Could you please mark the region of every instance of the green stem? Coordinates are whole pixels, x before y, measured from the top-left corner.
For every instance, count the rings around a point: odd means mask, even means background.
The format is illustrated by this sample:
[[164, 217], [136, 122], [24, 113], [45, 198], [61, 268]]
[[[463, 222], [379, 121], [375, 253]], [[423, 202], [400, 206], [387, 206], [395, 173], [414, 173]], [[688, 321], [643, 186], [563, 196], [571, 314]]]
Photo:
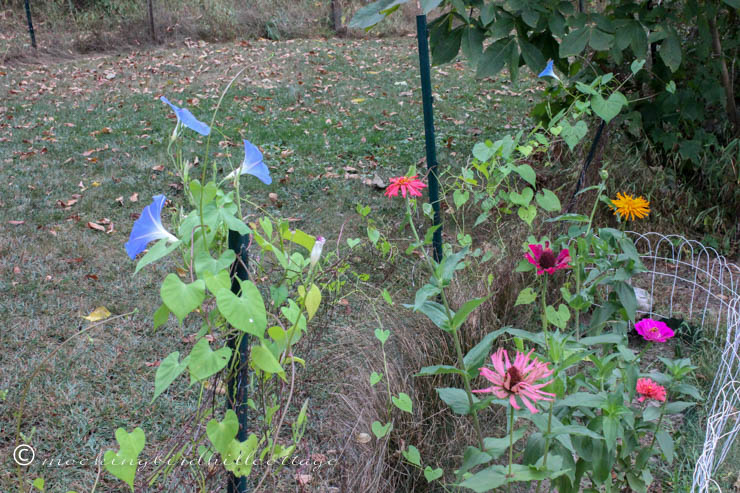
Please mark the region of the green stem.
[[[580, 294], [581, 288], [580, 267], [579, 264], [580, 255], [579, 257], [579, 246], [576, 240], [574, 260], [574, 266], [576, 278], [576, 291], [574, 296], [578, 296]], [[575, 324], [576, 340], [579, 341], [580, 339], [580, 309], [575, 309]]]
[[511, 410], [509, 432], [510, 439], [509, 450], [509, 463], [507, 481], [507, 491], [510, 491], [511, 482], [511, 478], [513, 478], [512, 468], [513, 460], [513, 447], [514, 425], [514, 409], [512, 405]]
[[[457, 366], [463, 373], [463, 380], [465, 389], [468, 399], [469, 406], [481, 450], [485, 450], [483, 437], [477, 412], [474, 407], [474, 400], [470, 383], [470, 377], [465, 367], [463, 354], [459, 337], [458, 330], [453, 328], [453, 317], [444, 289], [439, 281], [441, 299], [443, 304], [448, 322], [453, 338], [457, 355]], [[417, 244], [421, 246], [421, 251], [432, 275], [436, 278], [436, 272], [432, 260], [429, 256], [424, 248], [414, 224], [409, 199], [406, 203], [407, 216], [410, 227]]]
[[[541, 295], [542, 301], [542, 317], [543, 331], [545, 335], [545, 339], [548, 355], [550, 351], [548, 333], [548, 325], [546, 313], [547, 301], [546, 303], [547, 285], [547, 274], [545, 274], [543, 280], [542, 291]], [[545, 438], [545, 442], [543, 462], [543, 468], [546, 468], [548, 452], [549, 452], [551, 427], [553, 410], [553, 403], [551, 400], [549, 408], [547, 431], [547, 434]], [[538, 493], [541, 486], [542, 480], [539, 480], [537, 484], [536, 493]]]
[[646, 463], [642, 466], [646, 466], [652, 454], [653, 447], [656, 439], [657, 434], [660, 429], [660, 426], [665, 413], [665, 408], [667, 400], [666, 398], [661, 407], [661, 410], [658, 422], [657, 422], [655, 431], [648, 449], [648, 453], [646, 456]]
[[546, 313], [547, 304], [546, 300], [548, 275], [546, 272], [543, 276], [543, 281], [541, 295], [542, 315], [541, 313], [543, 332], [545, 336], [545, 342], [549, 352], [548, 330], [547, 311]]
[[390, 385], [389, 374], [388, 370], [386, 352], [385, 353], [384, 343], [381, 343], [381, 347], [383, 355], [384, 362], [385, 378], [388, 396], [388, 400], [387, 404], [388, 408], [387, 413], [389, 420], [391, 413], [392, 395]]
[[[551, 427], [553, 411], [553, 403], [551, 400], [549, 408], [548, 420], [547, 431], [547, 435], [545, 439], [544, 453], [543, 460], [543, 469], [547, 470], [546, 469], [547, 465], [547, 460], [549, 452]], [[539, 480], [535, 492], [539, 493], [540, 488], [541, 486], [542, 480]]]

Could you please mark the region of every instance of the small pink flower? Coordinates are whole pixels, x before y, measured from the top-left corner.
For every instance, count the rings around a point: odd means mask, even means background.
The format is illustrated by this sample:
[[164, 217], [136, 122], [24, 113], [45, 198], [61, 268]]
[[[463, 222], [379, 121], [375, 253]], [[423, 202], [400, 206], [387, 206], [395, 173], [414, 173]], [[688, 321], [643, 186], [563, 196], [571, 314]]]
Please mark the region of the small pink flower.
[[663, 322], [657, 321], [649, 318], [645, 318], [635, 324], [635, 329], [645, 340], [653, 342], [665, 342], [675, 335], [674, 331]]
[[427, 186], [422, 181], [417, 179], [418, 175], [410, 177], [403, 176], [390, 178], [390, 183], [385, 192], [385, 196], [390, 197], [398, 196], [399, 190], [405, 199], [407, 194], [412, 197], [421, 197], [422, 195], [421, 190]]
[[545, 273], [554, 274], [556, 270], [564, 269], [572, 267], [569, 263], [571, 259], [569, 255], [569, 249], [562, 249], [557, 256], [554, 253], [549, 247], [549, 242], [545, 242], [544, 248], [541, 244], [529, 244], [532, 254], [526, 253], [525, 258], [533, 265], [537, 268], [537, 274], [541, 275]]
[[552, 375], [552, 371], [548, 367], [547, 363], [540, 362], [535, 358], [530, 361], [534, 348], [527, 354], [516, 352], [515, 363], [511, 364], [506, 350], [500, 348], [491, 357], [494, 370], [484, 367], [480, 368], [480, 374], [493, 384], [491, 387], [472, 391], [478, 393], [493, 393], [498, 399], [507, 399], [514, 409], [521, 409], [516, 400], [517, 396], [532, 414], [539, 412], [533, 404], [540, 400], [551, 401], [556, 395], [540, 390], [552, 382], [552, 380], [538, 383], [539, 379], [544, 379]]
[[647, 399], [652, 399], [657, 401], [664, 402], [666, 398], [666, 391], [664, 387], [658, 384], [649, 378], [641, 378], [637, 380], [636, 390], [640, 395], [637, 401], [642, 402]]

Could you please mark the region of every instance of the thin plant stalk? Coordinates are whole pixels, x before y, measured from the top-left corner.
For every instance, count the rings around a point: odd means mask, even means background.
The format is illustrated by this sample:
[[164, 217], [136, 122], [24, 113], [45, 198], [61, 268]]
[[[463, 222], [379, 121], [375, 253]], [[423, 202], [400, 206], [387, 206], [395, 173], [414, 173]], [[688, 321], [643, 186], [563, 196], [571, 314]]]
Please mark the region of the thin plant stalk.
[[[463, 354], [459, 337], [458, 330], [453, 327], [453, 318], [445, 292], [444, 288], [440, 287], [440, 296], [443, 303], [455, 346], [457, 357], [457, 366], [463, 373], [463, 380], [470, 410], [481, 450], [485, 450], [484, 442], [477, 411], [474, 407], [474, 400], [470, 383], [470, 378], [465, 367]], [[409, 224], [417, 244], [422, 246], [421, 251], [428, 267], [433, 276], [436, 274], [432, 260], [424, 249], [417, 231], [413, 222], [410, 200], [406, 200], [406, 204], [407, 216]]]
[[510, 439], [509, 448], [508, 467], [507, 484], [507, 492], [510, 491], [511, 483], [511, 478], [513, 478], [512, 468], [513, 460], [513, 452], [514, 420], [514, 409], [511, 405], [510, 416], [509, 435]]

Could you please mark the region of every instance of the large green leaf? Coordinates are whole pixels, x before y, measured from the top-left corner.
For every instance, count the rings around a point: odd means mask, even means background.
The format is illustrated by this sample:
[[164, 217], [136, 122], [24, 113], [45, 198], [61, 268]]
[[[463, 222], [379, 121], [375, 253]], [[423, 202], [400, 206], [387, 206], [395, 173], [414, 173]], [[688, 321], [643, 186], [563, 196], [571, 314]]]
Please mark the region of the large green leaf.
[[461, 327], [464, 322], [466, 321], [469, 316], [477, 307], [488, 299], [490, 295], [485, 297], [472, 299], [463, 304], [455, 314], [453, 319], [452, 324], [453, 329], [457, 329]]
[[681, 43], [675, 32], [671, 31], [665, 39], [660, 45], [659, 54], [666, 66], [674, 73], [680, 66], [682, 57], [681, 48]]
[[465, 26], [460, 26], [450, 31], [446, 31], [448, 24], [443, 22], [435, 31], [431, 33], [430, 42], [430, 47], [432, 55], [432, 65], [436, 66], [445, 64], [455, 59], [460, 49]]
[[469, 60], [472, 66], [476, 66], [483, 52], [483, 48], [484, 32], [474, 26], [466, 26], [463, 31], [461, 44], [462, 50], [465, 55]]
[[283, 376], [285, 374], [284, 370], [278, 361], [269, 349], [264, 346], [256, 345], [252, 347], [251, 360], [255, 367], [265, 372], [277, 374]]
[[581, 27], [572, 31], [565, 36], [559, 47], [559, 54], [560, 58], [564, 58], [579, 55], [585, 48], [589, 40], [589, 28], [585, 27]]
[[147, 252], [138, 262], [134, 274], [135, 274], [145, 266], [162, 258], [172, 252], [180, 245], [180, 241], [173, 242], [168, 245], [168, 239], [161, 239], [151, 248]]
[[217, 306], [228, 322], [237, 329], [263, 339], [267, 323], [265, 306], [261, 294], [255, 285], [249, 280], [240, 281], [241, 291], [241, 295], [237, 296], [227, 289], [222, 289], [216, 293]]
[[367, 5], [359, 9], [352, 18], [348, 26], [351, 28], [357, 28], [368, 29], [375, 25], [382, 20], [383, 20], [386, 14], [384, 13], [399, 5], [406, 3], [409, 0], [378, 0]]
[[[436, 390], [440, 398], [457, 414], [466, 415], [470, 413], [470, 407], [467, 393], [463, 389], [455, 388], [437, 388]], [[477, 398], [473, 397], [473, 403], [478, 402]]]
[[188, 357], [184, 358], [180, 363], [179, 358], [179, 352], [175, 351], [162, 360], [156, 372], [154, 387], [155, 385], [154, 395], [152, 399], [152, 402], [173, 383], [179, 375], [184, 371], [187, 366], [189, 361]]
[[206, 430], [208, 436], [217, 452], [223, 455], [226, 451], [232, 440], [236, 439], [239, 429], [239, 423], [236, 413], [231, 409], [227, 410], [223, 420], [220, 422], [215, 419], [211, 419], [207, 424]]
[[174, 313], [180, 322], [191, 312], [200, 306], [205, 297], [205, 282], [202, 280], [197, 280], [192, 283], [188, 284], [183, 283], [176, 274], [170, 273], [165, 279], [160, 290], [160, 294], [163, 301], [172, 313]]
[[477, 68], [476, 76], [480, 78], [489, 77], [493, 77], [501, 71], [509, 58], [512, 50], [517, 50], [515, 38], [511, 37], [507, 37], [496, 41], [487, 47], [480, 58]]
[[594, 112], [607, 123], [608, 123], [619, 114], [623, 107], [627, 105], [628, 101], [620, 92], [616, 91], [609, 96], [605, 101], [599, 93], [591, 98], [591, 106]]
[[628, 284], [622, 281], [618, 281], [613, 284], [618, 297], [622, 305], [625, 309], [630, 320], [634, 322], [636, 315], [636, 311], [638, 304], [634, 290], [634, 288]]
[[228, 347], [223, 347], [215, 351], [211, 350], [209, 343], [205, 338], [201, 338], [193, 347], [188, 357], [188, 367], [190, 371], [191, 381], [203, 381], [217, 373], [226, 366], [233, 351]]

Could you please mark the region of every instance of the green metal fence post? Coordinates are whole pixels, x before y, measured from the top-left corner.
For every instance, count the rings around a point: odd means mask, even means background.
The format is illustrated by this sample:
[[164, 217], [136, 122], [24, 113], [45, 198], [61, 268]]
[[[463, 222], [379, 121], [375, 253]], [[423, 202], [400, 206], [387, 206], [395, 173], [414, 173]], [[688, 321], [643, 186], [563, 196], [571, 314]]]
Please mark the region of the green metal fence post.
[[[227, 342], [232, 350], [231, 361], [227, 368], [233, 368], [236, 373], [231, 375], [227, 382], [227, 409], [233, 409], [237, 416], [239, 424], [237, 439], [244, 442], [247, 438], [248, 418], [248, 406], [247, 402], [248, 394], [249, 372], [248, 362], [249, 354], [249, 334], [242, 334], [240, 343], [237, 350], [237, 337], [233, 337]], [[248, 247], [250, 240], [249, 234], [241, 235], [237, 231], [229, 230], [228, 247], [236, 253], [236, 259], [231, 267], [231, 274], [232, 280], [231, 291], [235, 294], [239, 295], [241, 288], [239, 281], [248, 279]], [[227, 489], [228, 493], [247, 493], [247, 477], [238, 478], [231, 473], [228, 482]]]
[[442, 257], [442, 232], [440, 208], [438, 164], [436, 158], [436, 149], [433, 110], [433, 100], [431, 82], [427, 24], [426, 15], [417, 15], [417, 32], [420, 68], [425, 135], [426, 159], [428, 172], [429, 192], [429, 202], [433, 205], [434, 216], [433, 225], [438, 227], [434, 232], [432, 241], [435, 261], [440, 262]]

